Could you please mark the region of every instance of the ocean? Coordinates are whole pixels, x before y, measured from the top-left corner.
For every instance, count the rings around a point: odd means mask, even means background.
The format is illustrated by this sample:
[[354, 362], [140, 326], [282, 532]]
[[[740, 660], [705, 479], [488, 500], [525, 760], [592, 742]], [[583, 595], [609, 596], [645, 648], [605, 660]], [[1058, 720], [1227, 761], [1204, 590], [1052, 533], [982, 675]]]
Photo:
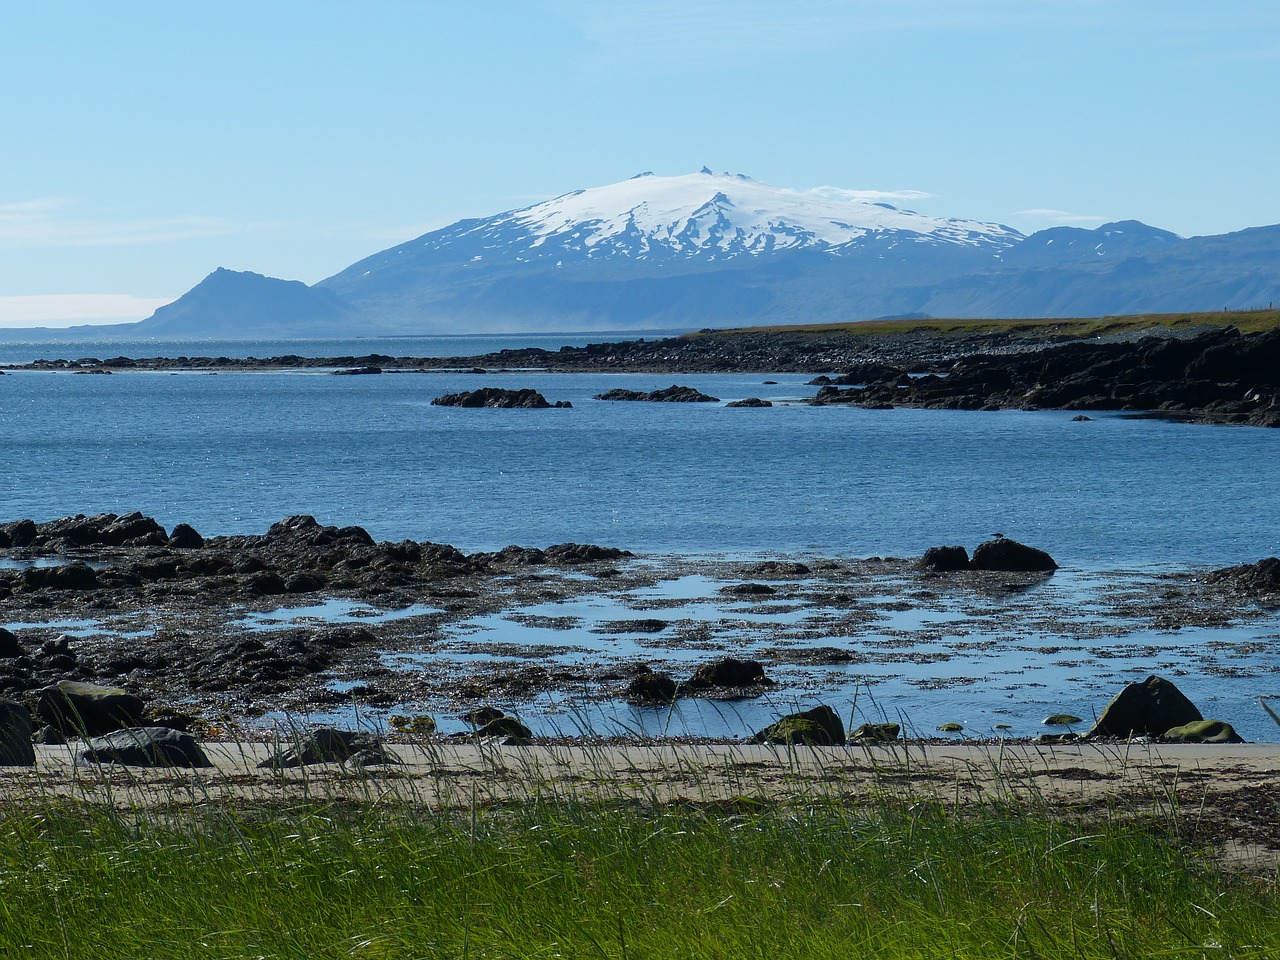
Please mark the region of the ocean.
[[[1102, 413], [1083, 423], [1067, 412], [874, 410], [808, 406], [795, 402], [816, 392], [802, 375], [495, 374], [421, 373], [345, 376], [309, 370], [281, 372], [131, 372], [100, 375], [19, 371], [0, 376], [0, 520], [141, 511], [169, 527], [184, 521], [206, 535], [261, 532], [288, 514], [311, 514], [324, 524], [364, 526], [376, 539], [448, 542], [467, 552], [572, 541], [608, 545], [662, 557], [913, 557], [941, 543], [976, 546], [996, 532], [1049, 551], [1062, 567], [1061, 585], [1120, 570], [1153, 572], [1224, 566], [1280, 554], [1279, 431], [1196, 425]], [[297, 342], [258, 342], [264, 346], [190, 345], [186, 355], [366, 354], [461, 355], [530, 342], [466, 338], [466, 349], [426, 337], [416, 341], [321, 341], [346, 347], [320, 350]], [[1250, 657], [1247, 676], [1212, 680], [1205, 695], [1245, 711], [1258, 694], [1279, 694], [1274, 616], [1255, 628], [1266, 649]], [[499, 410], [434, 407], [434, 396], [482, 386], [535, 389], [572, 409]], [[754, 396], [774, 401], [773, 408], [729, 409], [723, 405], [598, 402], [592, 395], [617, 387], [652, 391], [676, 381], [727, 401]], [[82, 343], [58, 349], [41, 343], [38, 356], [114, 356], [131, 352]], [[982, 662], [951, 656], [939, 670], [952, 673]], [[1010, 694], [1001, 686], [983, 716], [997, 716]], [[0, 356], [10, 362], [29, 347], [7, 345]], [[168, 343], [141, 355], [179, 356]], [[1212, 641], [1210, 633], [1185, 632], [1184, 642]], [[547, 344], [594, 342], [591, 338], [547, 339]], [[1110, 679], [1115, 664], [1098, 665]]]

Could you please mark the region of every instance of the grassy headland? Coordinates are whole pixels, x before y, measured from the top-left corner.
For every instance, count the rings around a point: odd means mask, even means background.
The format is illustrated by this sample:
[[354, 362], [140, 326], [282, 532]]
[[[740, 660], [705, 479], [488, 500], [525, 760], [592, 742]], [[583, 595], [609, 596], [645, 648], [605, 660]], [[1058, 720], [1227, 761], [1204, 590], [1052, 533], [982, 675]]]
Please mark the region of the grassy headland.
[[1198, 313], [1145, 314], [1083, 318], [1049, 319], [978, 319], [908, 318], [860, 321], [841, 324], [784, 325], [704, 330], [686, 335], [691, 338], [743, 334], [845, 334], [853, 336], [882, 337], [910, 335], [940, 337], [982, 334], [1037, 339], [1086, 338], [1143, 332], [1202, 330], [1217, 327], [1234, 326], [1244, 333], [1262, 332], [1280, 326], [1280, 310], [1268, 309], [1252, 311], [1229, 311]]

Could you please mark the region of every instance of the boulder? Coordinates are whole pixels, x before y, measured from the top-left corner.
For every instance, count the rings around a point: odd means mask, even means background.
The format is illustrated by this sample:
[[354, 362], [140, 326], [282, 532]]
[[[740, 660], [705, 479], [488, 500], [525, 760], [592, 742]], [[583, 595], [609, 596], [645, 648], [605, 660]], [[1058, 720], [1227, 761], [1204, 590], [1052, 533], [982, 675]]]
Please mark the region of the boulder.
[[668, 673], [656, 672], [646, 668], [631, 681], [625, 690], [625, 699], [633, 703], [651, 705], [666, 705], [672, 703], [679, 696], [679, 689], [675, 680]]
[[178, 523], [173, 529], [168, 540], [168, 546], [180, 549], [198, 549], [204, 547], [204, 537], [191, 526], [185, 523]]
[[729, 402], [725, 404], [726, 408], [770, 408], [773, 406], [772, 402], [754, 397], [751, 397]]
[[1216, 744], [1245, 742], [1230, 724], [1223, 721], [1213, 720], [1200, 720], [1170, 728], [1163, 733], [1160, 739], [1167, 742]]
[[93, 737], [141, 724], [144, 703], [140, 698], [121, 689], [72, 680], [63, 680], [39, 690], [35, 713], [39, 720], [68, 735], [75, 734]]
[[868, 744], [897, 742], [900, 731], [900, 724], [887, 722], [885, 723], [870, 723], [861, 725], [848, 736], [849, 743]]
[[962, 546], [935, 546], [927, 549], [919, 561], [919, 566], [923, 569], [932, 570], [938, 572], [950, 572], [970, 569], [970, 560], [967, 550]]
[[78, 762], [91, 763], [113, 763], [130, 766], [151, 767], [208, 767], [212, 765], [197, 741], [189, 733], [162, 726], [145, 726], [121, 729], [91, 740], [78, 758]]
[[1091, 730], [1085, 735], [1090, 738], [1099, 737], [1128, 738], [1138, 736], [1162, 736], [1168, 730], [1203, 720], [1200, 710], [1170, 681], [1156, 676], [1150, 676], [1143, 682], [1129, 684], [1108, 704]]
[[839, 745], [845, 743], [845, 733], [842, 721], [832, 708], [824, 704], [809, 710], [785, 716], [753, 735], [748, 742], [758, 744], [766, 743], [794, 745]]
[[[370, 765], [371, 759], [379, 752], [386, 752], [380, 737], [365, 732], [340, 730], [333, 728], [319, 728], [303, 735], [300, 731], [292, 743], [282, 743], [273, 755], [258, 764], [258, 768], [290, 768], [319, 763], [341, 763], [350, 761], [359, 755], [361, 765]], [[400, 762], [394, 755], [387, 755], [392, 758], [378, 762]]]
[[1244, 564], [1215, 570], [1205, 576], [1205, 582], [1228, 586], [1244, 596], [1262, 598], [1280, 596], [1280, 558], [1269, 557], [1252, 564]]
[[490, 720], [477, 730], [475, 736], [482, 739], [500, 738], [509, 743], [530, 741], [532, 737], [532, 732], [528, 727], [514, 717], [502, 716]]
[[15, 658], [23, 655], [24, 651], [16, 635], [6, 628], [0, 627], [0, 658]]
[[712, 663], [700, 666], [687, 683], [688, 687], [695, 690], [703, 690], [716, 687], [772, 686], [775, 682], [765, 676], [763, 665], [758, 661], [733, 658], [723, 658]]
[[471, 408], [532, 409], [568, 408], [572, 405], [564, 400], [552, 405], [541, 393], [529, 388], [516, 390], [487, 387], [471, 391], [439, 396], [431, 401], [431, 405]]
[[692, 387], [674, 384], [670, 387], [647, 392], [618, 388], [593, 396], [598, 400], [644, 402], [719, 402], [718, 398], [705, 394]]
[[0, 766], [31, 766], [35, 764], [35, 754], [32, 742], [32, 718], [26, 707], [19, 703], [0, 699]]
[[1059, 567], [1051, 556], [1046, 552], [1003, 537], [998, 537], [980, 544], [974, 551], [971, 563], [971, 568], [979, 570], [1015, 572], [1052, 572]]

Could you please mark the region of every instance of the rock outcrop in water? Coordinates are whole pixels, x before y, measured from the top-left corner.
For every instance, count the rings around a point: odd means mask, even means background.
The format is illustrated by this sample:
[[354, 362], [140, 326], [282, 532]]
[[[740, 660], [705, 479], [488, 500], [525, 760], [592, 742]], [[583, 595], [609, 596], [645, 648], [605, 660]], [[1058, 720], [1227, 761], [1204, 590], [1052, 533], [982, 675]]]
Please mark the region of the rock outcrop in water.
[[692, 387], [674, 385], [670, 387], [648, 392], [636, 391], [620, 388], [593, 396], [596, 400], [639, 402], [719, 402], [718, 398], [703, 393]]
[[552, 405], [541, 393], [532, 389], [513, 390], [500, 388], [487, 387], [471, 391], [439, 396], [431, 401], [431, 405], [471, 408], [526, 409], [570, 408], [572, 404], [567, 401], [558, 401]]
[[934, 363], [914, 366], [870, 365], [820, 387], [813, 404], [904, 405], [927, 408], [988, 410], [1011, 409], [1120, 410], [1256, 426], [1280, 427], [1280, 329], [1246, 336], [1232, 327], [1185, 339], [1148, 337], [1131, 343], [1072, 342], [1040, 350], [1005, 354], [977, 354], [944, 364]]

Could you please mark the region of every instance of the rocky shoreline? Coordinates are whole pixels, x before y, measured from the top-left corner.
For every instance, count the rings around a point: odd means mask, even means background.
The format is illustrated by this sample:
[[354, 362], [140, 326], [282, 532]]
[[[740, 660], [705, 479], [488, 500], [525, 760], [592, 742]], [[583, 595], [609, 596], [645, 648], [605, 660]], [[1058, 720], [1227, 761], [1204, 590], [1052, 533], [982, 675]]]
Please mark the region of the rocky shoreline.
[[[1100, 610], [1077, 622], [1079, 599], [1042, 593], [1056, 566], [1046, 553], [1004, 539], [977, 547], [971, 563], [963, 547], [935, 548], [920, 558], [730, 561], [640, 558], [618, 548], [573, 543], [467, 554], [452, 546], [412, 541], [376, 542], [362, 528], [323, 526], [311, 517], [287, 517], [260, 535], [204, 536], [182, 523], [167, 531], [148, 516], [108, 514], [43, 522], [20, 520], [0, 525], [0, 627], [0, 699], [32, 703], [61, 682], [122, 688], [148, 706], [135, 721], [200, 733], [263, 730], [282, 717], [396, 709], [387, 723], [406, 733], [434, 729], [437, 716], [463, 716], [474, 730], [551, 694], [590, 703], [629, 703], [658, 711], [685, 697], [740, 704], [773, 692], [815, 701], [849, 665], [948, 661], [927, 621], [893, 628], [896, 613], [941, 605], [961, 608], [977, 630], [994, 634], [1026, 629], [1061, 633], [1060, 649], [1069, 649], [1071, 638], [1247, 622], [1280, 604], [1280, 560], [1142, 579], [1091, 600]], [[573, 622], [527, 611], [620, 600], [633, 605], [592, 629], [622, 652], [579, 650], [569, 639], [558, 648], [466, 637], [480, 619], [499, 617], [546, 632], [579, 630]], [[714, 596], [663, 595], [663, 584], [701, 582]], [[707, 602], [712, 618], [691, 616], [688, 607]], [[861, 642], [832, 643], [832, 636], [865, 637]]]
[[[593, 344], [581, 347], [511, 349], [470, 357], [395, 357], [378, 354], [319, 358], [289, 355], [266, 358], [188, 357], [49, 359], [0, 369], [98, 374], [133, 371], [194, 371], [316, 369], [342, 374], [465, 372], [481, 375], [494, 372], [817, 373], [815, 405], [848, 405], [882, 409], [903, 406], [937, 409], [1120, 411], [1201, 422], [1280, 427], [1280, 329], [1246, 335], [1231, 327], [1215, 327], [1194, 335], [1161, 332], [1135, 339], [1100, 341], [1013, 332], [950, 334], [926, 332], [869, 335], [838, 331], [705, 331], [697, 336]], [[531, 389], [519, 401], [506, 397], [489, 402], [484, 389], [440, 399], [454, 405], [541, 406]], [[690, 396], [647, 396], [642, 399], [691, 399], [696, 390], [674, 386], [670, 390], [691, 392]], [[640, 399], [617, 391], [606, 399]]]

